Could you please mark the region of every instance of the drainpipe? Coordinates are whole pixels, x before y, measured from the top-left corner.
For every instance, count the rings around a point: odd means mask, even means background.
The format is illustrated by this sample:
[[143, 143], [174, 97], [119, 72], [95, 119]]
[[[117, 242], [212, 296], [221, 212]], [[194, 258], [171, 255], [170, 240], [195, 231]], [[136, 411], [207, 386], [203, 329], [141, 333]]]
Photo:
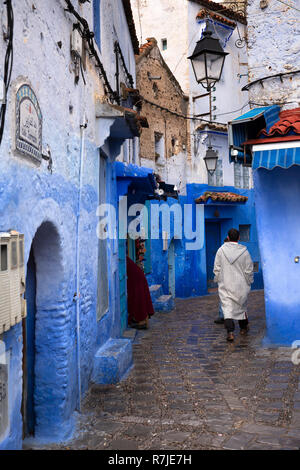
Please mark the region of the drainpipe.
[[76, 291], [74, 297], [75, 302], [76, 300], [76, 330], [77, 352], [77, 366], [78, 388], [78, 411], [81, 412], [81, 374], [80, 359], [81, 355], [80, 340], [80, 304], [81, 300], [80, 295], [80, 235], [79, 237], [80, 225], [81, 199], [82, 193], [82, 186], [84, 157], [85, 135], [85, 130], [87, 127], [87, 121], [84, 117], [84, 123], [80, 125], [81, 140], [80, 151], [79, 183], [79, 189], [77, 210], [76, 233]]

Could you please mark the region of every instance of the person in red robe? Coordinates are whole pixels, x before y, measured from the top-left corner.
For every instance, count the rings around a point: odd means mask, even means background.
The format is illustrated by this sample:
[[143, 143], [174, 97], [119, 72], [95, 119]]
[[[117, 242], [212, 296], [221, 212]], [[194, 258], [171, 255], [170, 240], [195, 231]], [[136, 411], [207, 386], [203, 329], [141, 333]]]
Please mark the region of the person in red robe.
[[147, 281], [143, 270], [136, 265], [128, 256], [127, 259], [127, 286], [128, 308], [128, 322], [129, 326], [140, 329], [147, 329], [150, 316], [154, 315], [154, 311]]

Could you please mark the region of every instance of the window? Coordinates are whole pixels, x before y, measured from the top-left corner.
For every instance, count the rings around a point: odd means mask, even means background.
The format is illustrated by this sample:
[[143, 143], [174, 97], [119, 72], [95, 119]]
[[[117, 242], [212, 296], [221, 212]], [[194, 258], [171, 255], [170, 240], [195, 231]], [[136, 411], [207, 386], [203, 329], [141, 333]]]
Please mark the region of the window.
[[94, 28], [93, 26], [94, 32], [94, 37], [97, 45], [100, 51], [101, 51], [101, 0], [93, 0], [93, 18]]
[[14, 240], [11, 244], [11, 267], [12, 269], [17, 267], [18, 265], [17, 247], [17, 242], [15, 241]]
[[8, 252], [7, 245], [1, 245], [1, 256], [0, 263], [1, 261], [0, 267], [1, 265], [1, 271], [7, 271], [8, 267]]
[[249, 242], [250, 240], [250, 229], [251, 225], [239, 225], [240, 239], [241, 242]]
[[[97, 320], [99, 320], [107, 313], [109, 305], [108, 275], [107, 245], [107, 240], [98, 239], [98, 281], [97, 304]], [[100, 152], [99, 191], [99, 204], [106, 203], [106, 157]]]
[[218, 158], [216, 170], [212, 175], [209, 172], [208, 175], [208, 184], [212, 186], [223, 186], [223, 175], [222, 160]]
[[167, 43], [167, 39], [165, 38], [164, 37], [161, 41], [162, 46], [162, 50], [167, 50], [168, 45]]
[[163, 165], [164, 163], [164, 138], [162, 134], [154, 132], [156, 133], [154, 134], [155, 140], [155, 162], [158, 164]]
[[234, 163], [234, 186], [237, 188], [249, 189], [250, 187], [250, 168], [244, 166], [240, 163]]
[[22, 267], [24, 263], [24, 244], [23, 240], [20, 240], [19, 243], [19, 266]]

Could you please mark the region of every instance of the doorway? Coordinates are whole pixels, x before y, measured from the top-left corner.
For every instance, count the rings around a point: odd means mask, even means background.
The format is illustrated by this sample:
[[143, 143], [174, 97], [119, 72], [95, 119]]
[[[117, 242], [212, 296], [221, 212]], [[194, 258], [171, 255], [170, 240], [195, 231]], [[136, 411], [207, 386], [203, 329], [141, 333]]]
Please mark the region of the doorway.
[[35, 330], [36, 308], [36, 265], [35, 263], [33, 247], [31, 247], [29, 259], [27, 264], [26, 287], [27, 315], [22, 324], [23, 332], [23, 400], [22, 404], [23, 424], [23, 438], [34, 435], [35, 423], [34, 398], [35, 373]]
[[174, 299], [176, 294], [175, 283], [175, 247], [174, 240], [172, 240], [169, 247], [168, 254], [168, 269], [169, 289], [169, 293]]
[[214, 288], [218, 286], [214, 281], [214, 275], [213, 271], [215, 258], [217, 251], [221, 245], [221, 226], [220, 222], [206, 221], [205, 226], [206, 253], [206, 259], [207, 281], [207, 288]]
[[50, 222], [44, 222], [38, 229], [33, 239], [27, 265], [25, 297], [27, 301], [27, 317], [23, 322], [23, 391], [22, 402], [23, 436], [54, 440], [67, 433], [68, 426], [66, 405], [71, 408], [69, 402], [68, 375], [72, 369], [71, 359], [75, 354], [71, 338], [66, 329], [73, 305], [66, 310], [64, 273], [62, 265], [61, 240], [56, 227]]

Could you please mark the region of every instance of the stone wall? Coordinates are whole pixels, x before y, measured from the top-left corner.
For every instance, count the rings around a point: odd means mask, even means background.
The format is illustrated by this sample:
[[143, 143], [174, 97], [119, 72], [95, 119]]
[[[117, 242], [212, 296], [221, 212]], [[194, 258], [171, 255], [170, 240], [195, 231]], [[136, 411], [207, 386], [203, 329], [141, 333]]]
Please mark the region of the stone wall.
[[[250, 0], [248, 3], [248, 44], [249, 78], [250, 82], [266, 76], [293, 71], [300, 68], [300, 58], [299, 54], [300, 44], [300, 34], [299, 13], [295, 10], [275, 0], [266, 0], [262, 2], [259, 0]], [[300, 74], [282, 76], [282, 82], [279, 77], [263, 81], [263, 86], [259, 83], [252, 85], [249, 90], [251, 103], [253, 101], [253, 108], [257, 105], [282, 104], [282, 109], [287, 109], [297, 107], [300, 101]], [[297, 2], [292, 2], [296, 6]]]
[[[187, 111], [187, 100], [184, 96], [179, 84], [172, 74], [162, 58], [159, 50], [154, 39], [149, 43], [150, 52], [146, 49], [137, 60], [137, 86], [141, 94], [144, 98], [142, 112], [147, 118], [149, 125], [149, 129], [143, 129], [140, 141], [140, 157], [142, 165], [153, 168], [166, 182], [175, 184], [182, 190], [185, 185], [185, 176], [186, 158], [189, 139], [186, 119], [173, 114], [173, 112], [186, 117]], [[155, 149], [155, 136], [161, 136], [162, 142], [162, 155], [159, 156]], [[158, 106], [168, 109], [172, 112], [161, 110]]]

